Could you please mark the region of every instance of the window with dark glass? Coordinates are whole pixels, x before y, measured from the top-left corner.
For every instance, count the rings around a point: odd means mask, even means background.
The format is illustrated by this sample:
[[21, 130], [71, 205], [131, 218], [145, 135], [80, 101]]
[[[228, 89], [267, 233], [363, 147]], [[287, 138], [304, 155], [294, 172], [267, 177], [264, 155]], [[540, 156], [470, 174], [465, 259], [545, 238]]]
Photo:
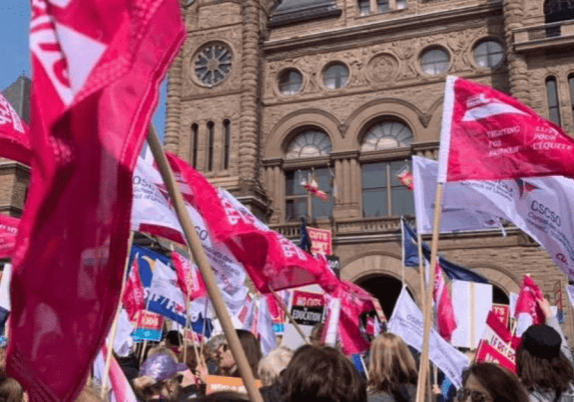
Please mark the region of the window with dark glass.
[[209, 122], [207, 123], [208, 135], [208, 145], [207, 166], [207, 171], [212, 171], [213, 169], [214, 146], [214, 124], [213, 122]]
[[568, 78], [569, 83], [569, 87], [571, 106], [571, 110], [573, 121], [573, 126], [574, 124], [574, 74], [570, 74]]
[[337, 61], [336, 63], [331, 63], [325, 70], [323, 79], [324, 81], [324, 86], [329, 89], [336, 89], [341, 88], [347, 85], [349, 77], [349, 71], [346, 65]]
[[280, 92], [284, 95], [291, 95], [295, 94], [299, 92], [302, 86], [303, 78], [300, 72], [294, 69], [288, 69], [281, 73], [278, 84]]
[[387, 0], [377, 0], [378, 13], [379, 12], [384, 12], [389, 10], [389, 1]]
[[448, 52], [442, 48], [437, 47], [426, 50], [423, 54], [421, 58], [421, 67], [424, 73], [428, 75], [439, 75], [447, 71], [449, 66], [450, 58]]
[[223, 163], [223, 169], [225, 170], [229, 168], [230, 153], [231, 135], [231, 130], [230, 121], [227, 119], [223, 121], [224, 142]]
[[199, 144], [198, 143], [198, 126], [195, 122], [191, 127], [191, 137], [192, 142], [191, 153], [192, 153], [191, 158], [192, 167], [197, 168], [197, 161]]
[[361, 16], [368, 15], [369, 15], [371, 11], [370, 8], [370, 0], [358, 0], [358, 2], [359, 12]]
[[[309, 169], [285, 172], [286, 180], [286, 221], [297, 221], [302, 217], [309, 217], [309, 211], [312, 220], [319, 218], [329, 218], [332, 214], [334, 202], [332, 195], [332, 177], [328, 167], [321, 168]], [[302, 182], [307, 182], [308, 178], [312, 172], [317, 180], [318, 187], [328, 195], [328, 201], [322, 200], [309, 194], [306, 189], [302, 186]]]
[[474, 56], [476, 64], [481, 67], [493, 68], [501, 64], [504, 58], [504, 50], [502, 46], [499, 42], [491, 40], [486, 40], [481, 42], [475, 47], [474, 52]]
[[559, 100], [558, 95], [557, 82], [555, 77], [550, 77], [546, 79], [547, 100], [548, 104], [549, 120], [557, 125], [561, 125], [560, 113], [559, 106]]
[[414, 202], [412, 192], [398, 181], [397, 175], [405, 168], [405, 161], [391, 161], [389, 162], [376, 162], [363, 164], [361, 168], [362, 174], [362, 198], [363, 216], [367, 218], [406, 215], [414, 215]]

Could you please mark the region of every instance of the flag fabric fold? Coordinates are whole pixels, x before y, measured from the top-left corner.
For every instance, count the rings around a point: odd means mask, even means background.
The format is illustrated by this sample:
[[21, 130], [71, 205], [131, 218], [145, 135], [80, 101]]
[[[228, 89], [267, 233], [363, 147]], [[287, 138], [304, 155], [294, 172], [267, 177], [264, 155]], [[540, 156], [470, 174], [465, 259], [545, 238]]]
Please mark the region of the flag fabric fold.
[[32, 157], [32, 153], [29, 136], [29, 127], [24, 123], [10, 104], [0, 93], [0, 157], [11, 159], [25, 164], [30, 166]]
[[560, 127], [540, 117], [537, 113], [514, 98], [490, 87], [457, 77], [449, 76], [446, 81], [439, 155], [439, 165], [438, 182], [474, 180], [496, 180], [555, 175], [561, 175], [574, 178], [574, 139], [562, 131]]
[[10, 324], [11, 339], [7, 355], [7, 372], [27, 390], [31, 401], [75, 401], [86, 380], [91, 365], [109, 332], [119, 301], [129, 235], [133, 172], [157, 100], [159, 84], [186, 36], [179, 4], [174, 0], [78, 0], [54, 1], [38, 0], [33, 2], [30, 38], [33, 74], [32, 84], [30, 142], [33, 153], [30, 188], [13, 258], [14, 268], [10, 296], [19, 303], [13, 303]]

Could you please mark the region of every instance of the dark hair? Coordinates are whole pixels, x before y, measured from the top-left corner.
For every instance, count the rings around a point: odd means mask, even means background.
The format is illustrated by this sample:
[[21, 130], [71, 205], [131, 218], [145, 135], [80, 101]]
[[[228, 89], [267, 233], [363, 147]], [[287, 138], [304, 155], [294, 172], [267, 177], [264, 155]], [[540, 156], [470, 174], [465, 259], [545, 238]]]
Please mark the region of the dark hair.
[[367, 401], [366, 387], [352, 363], [339, 351], [333, 347], [305, 345], [297, 350], [283, 374], [283, 391], [284, 397], [283, 402], [299, 402], [309, 400], [316, 402], [363, 402]]
[[259, 341], [254, 334], [250, 332], [245, 330], [237, 329], [236, 332], [247, 357], [248, 362], [251, 368], [254, 375], [257, 379], [257, 370], [259, 362], [262, 358], [262, 354], [260, 345]]
[[19, 402], [23, 401], [24, 391], [22, 387], [15, 379], [8, 377], [4, 369], [2, 367], [0, 370], [0, 401], [5, 402]]
[[463, 372], [463, 387], [472, 374], [480, 384], [488, 391], [494, 402], [529, 402], [529, 396], [517, 377], [512, 373], [496, 364], [492, 363], [475, 363]]
[[168, 332], [167, 333], [165, 339], [170, 342], [170, 344], [175, 346], [178, 347], [181, 345], [181, 336], [178, 330], [172, 330]]
[[533, 391], [536, 387], [545, 390], [555, 390], [558, 396], [563, 392], [567, 390], [574, 376], [574, 370], [571, 364], [561, 352], [558, 356], [549, 359], [537, 357], [533, 355], [525, 348], [522, 346], [517, 350], [516, 357], [517, 373], [522, 383], [529, 391]]

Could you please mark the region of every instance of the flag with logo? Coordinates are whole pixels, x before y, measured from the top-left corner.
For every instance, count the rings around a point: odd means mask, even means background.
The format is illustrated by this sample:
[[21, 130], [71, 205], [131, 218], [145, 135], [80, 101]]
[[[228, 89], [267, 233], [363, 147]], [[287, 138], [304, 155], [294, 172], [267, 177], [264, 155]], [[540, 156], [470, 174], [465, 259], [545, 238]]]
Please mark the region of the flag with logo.
[[514, 98], [490, 87], [457, 77], [449, 76], [446, 81], [440, 144], [438, 182], [474, 180], [497, 180], [556, 175], [560, 175], [574, 178], [574, 139], [568, 135], [559, 127], [541, 117], [534, 111]]
[[11, 159], [25, 164], [30, 166], [32, 155], [29, 136], [29, 128], [21, 119], [8, 101], [0, 94], [0, 157]]
[[31, 401], [73, 401], [82, 389], [93, 361], [104, 342], [117, 310], [127, 252], [132, 198], [131, 188], [136, 161], [146, 136], [151, 116], [157, 103], [159, 84], [184, 40], [186, 32], [177, 0], [34, 0], [31, 9], [30, 41], [33, 76], [32, 81], [30, 141], [33, 154], [29, 192], [17, 239], [10, 296], [19, 303], [13, 303], [10, 324], [11, 339], [7, 354], [7, 372], [27, 390]]

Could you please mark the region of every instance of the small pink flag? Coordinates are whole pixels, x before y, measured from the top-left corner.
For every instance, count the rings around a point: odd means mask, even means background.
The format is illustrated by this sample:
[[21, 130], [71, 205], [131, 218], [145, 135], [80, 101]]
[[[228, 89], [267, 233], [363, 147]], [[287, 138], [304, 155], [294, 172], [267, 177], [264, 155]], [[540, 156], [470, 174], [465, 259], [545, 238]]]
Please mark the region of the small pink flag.
[[125, 287], [122, 299], [123, 304], [129, 317], [130, 321], [134, 321], [136, 315], [138, 311], [145, 310], [145, 290], [141, 278], [139, 270], [138, 255], [136, 255], [133, 262]]
[[198, 270], [197, 266], [192, 265], [190, 261], [175, 251], [170, 254], [176, 270], [178, 285], [184, 294], [190, 301], [207, 296], [207, 289], [202, 277]]
[[439, 334], [448, 342], [450, 342], [454, 331], [457, 327], [457, 324], [451, 297], [445, 282], [443, 273], [438, 260], [437, 259], [435, 270], [435, 279], [433, 293], [433, 297], [436, 307], [436, 323]]

